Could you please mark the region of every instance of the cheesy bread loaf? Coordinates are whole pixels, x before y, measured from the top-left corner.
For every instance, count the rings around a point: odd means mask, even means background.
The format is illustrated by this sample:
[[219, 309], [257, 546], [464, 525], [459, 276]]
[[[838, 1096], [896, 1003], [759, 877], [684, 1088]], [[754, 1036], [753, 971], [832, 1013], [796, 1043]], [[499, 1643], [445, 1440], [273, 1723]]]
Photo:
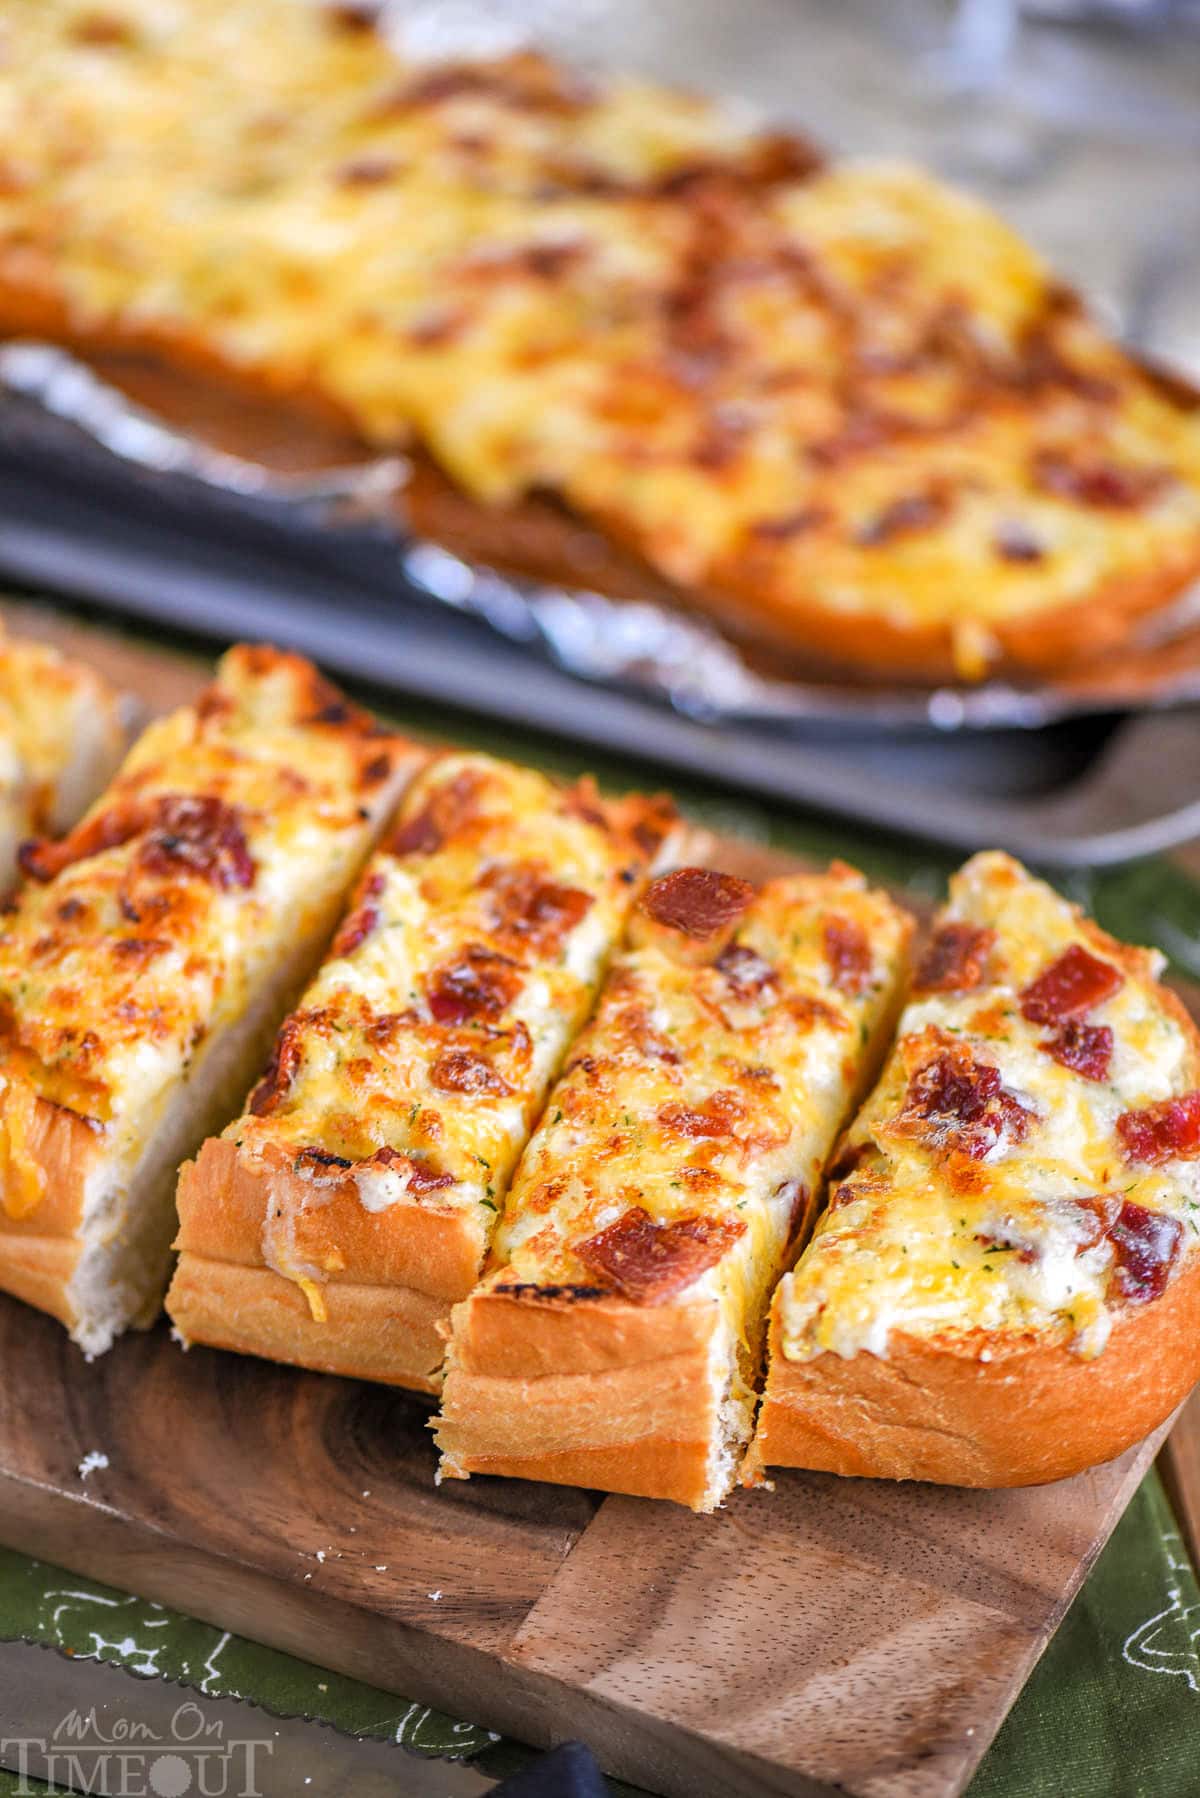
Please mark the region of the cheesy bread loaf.
[[644, 875], [675, 823], [669, 802], [637, 798], [605, 803], [588, 783], [564, 789], [535, 772], [477, 755], [445, 754], [413, 785], [387, 842], [374, 857], [322, 969], [281, 1031], [269, 1068], [241, 1115], [183, 1171], [178, 1193], [180, 1259], [167, 1304], [181, 1338], [430, 1391], [438, 1387], [449, 1311], [476, 1283], [515, 1165], [568, 1046], [583, 1023]]
[[0, 623], [0, 897], [10, 891], [17, 877], [17, 854], [23, 840], [40, 834], [59, 835], [75, 823], [114, 773], [126, 746], [126, 719], [120, 699], [100, 676], [80, 662], [62, 657], [54, 648], [8, 634]]
[[1030, 248], [990, 210], [915, 169], [891, 164], [828, 163], [801, 137], [755, 131], [721, 107], [638, 80], [584, 78], [530, 52], [434, 64], [404, 56], [361, 7], [238, 0], [10, 0], [0, 105], [0, 331], [55, 337], [92, 355], [135, 354], [166, 374], [201, 371], [375, 447], [416, 446], [438, 478], [412, 491], [428, 527], [468, 553], [555, 579], [670, 595], [775, 655], [903, 679], [979, 678], [993, 669], [1049, 672], [1128, 642], [1139, 616], [1170, 601], [1200, 572], [1200, 410], [1184, 386], [1145, 369], [1112, 342]]
[[781, 1282], [772, 1308], [770, 1369], [749, 1471], [776, 1464], [981, 1487], [1050, 1481], [1116, 1455], [1165, 1419], [1200, 1373], [1200, 1041], [1180, 1002], [1159, 984], [1160, 956], [1120, 945], [1007, 856], [993, 852], [974, 857], [954, 879], [881, 1080], [843, 1140], [832, 1173], [828, 1207], [794, 1271]]
[[231, 649], [200, 701], [148, 726], [105, 793], [65, 839], [30, 841], [20, 852], [26, 883], [0, 925], [0, 1287], [58, 1316], [88, 1353], [104, 1351], [124, 1327], [153, 1317], [167, 1281], [177, 1165], [237, 1104], [285, 1009], [322, 951], [345, 896], [418, 752], [384, 735], [302, 660], [267, 648]]
[[610, 973], [596, 1017], [579, 1041], [515, 1176], [483, 1285], [455, 1310], [438, 1433], [444, 1476], [496, 1473], [665, 1498], [710, 1511], [729, 1490], [750, 1433], [768, 1300], [789, 1250], [808, 1230], [826, 1157], [848, 1112], [883, 1056], [902, 998], [910, 924], [907, 914], [840, 865], [827, 874], [779, 879], [761, 888], [711, 870], [680, 869], [651, 883], [637, 911], [630, 945]]

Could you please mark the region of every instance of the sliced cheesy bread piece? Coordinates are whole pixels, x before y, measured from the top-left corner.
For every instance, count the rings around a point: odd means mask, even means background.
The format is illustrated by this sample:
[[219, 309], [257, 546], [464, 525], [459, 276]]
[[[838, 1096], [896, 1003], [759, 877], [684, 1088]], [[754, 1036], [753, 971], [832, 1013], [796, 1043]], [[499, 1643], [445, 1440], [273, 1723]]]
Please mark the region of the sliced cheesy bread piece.
[[774, 880], [760, 890], [717, 871], [683, 868], [652, 882], [638, 908], [629, 946], [613, 967], [595, 1019], [581, 1038], [514, 1179], [485, 1281], [455, 1312], [438, 1434], [443, 1476], [496, 1473], [665, 1498], [710, 1511], [728, 1492], [750, 1433], [767, 1303], [790, 1246], [808, 1230], [824, 1162], [852, 1103], [877, 1068], [900, 1005], [911, 920], [849, 868], [827, 873]]
[[675, 819], [669, 802], [633, 798], [607, 804], [588, 783], [564, 789], [537, 773], [479, 755], [446, 754], [412, 787], [388, 842], [376, 854], [322, 969], [281, 1031], [270, 1067], [240, 1116], [183, 1171], [178, 1194], [180, 1259], [167, 1304], [180, 1337], [319, 1368], [436, 1391], [444, 1349], [440, 1329], [479, 1276], [510, 1176], [568, 1046], [593, 1006], [597, 988], [643, 877]]
[[350, 9], [284, 0], [107, 0], [100, 13], [69, 0], [20, 0], [6, 10], [0, 189], [0, 329], [152, 357], [166, 370], [217, 371], [301, 416], [332, 420], [369, 445], [418, 444], [452, 482], [490, 555], [569, 578], [563, 520], [590, 526], [633, 557], [633, 567], [753, 643], [891, 678], [980, 677], [996, 666], [1050, 670], [1128, 641], [1138, 615], [1169, 600], [1200, 573], [1200, 416], [1193, 395], [1126, 355], [1001, 217], [918, 170], [888, 163], [826, 162], [802, 137], [755, 130], [736, 111], [638, 79], [585, 77], [530, 51], [429, 64]]
[[103, 796], [64, 839], [32, 841], [20, 854], [27, 879], [14, 908], [0, 921], [0, 1287], [58, 1316], [89, 1354], [105, 1350], [120, 1330], [155, 1314], [167, 1280], [177, 1164], [237, 1105], [287, 1005], [321, 953], [344, 899], [419, 752], [385, 735], [302, 660], [267, 648], [231, 649], [200, 701], [148, 726]]
[[17, 877], [17, 854], [23, 840], [40, 834], [59, 835], [75, 823], [111, 778], [126, 747], [128, 717], [119, 696], [93, 670], [46, 645], [8, 634], [0, 621], [0, 896], [10, 891]]
[[996, 1487], [1052, 1480], [1118, 1454], [1164, 1419], [1200, 1373], [1200, 1040], [1177, 998], [1159, 984], [1160, 956], [1119, 944], [1004, 854], [975, 856], [953, 880], [886, 1069], [835, 1158], [828, 1207], [795, 1270], [781, 1282], [772, 1308], [770, 1369], [751, 1465], [788, 1464], [846, 1473]]

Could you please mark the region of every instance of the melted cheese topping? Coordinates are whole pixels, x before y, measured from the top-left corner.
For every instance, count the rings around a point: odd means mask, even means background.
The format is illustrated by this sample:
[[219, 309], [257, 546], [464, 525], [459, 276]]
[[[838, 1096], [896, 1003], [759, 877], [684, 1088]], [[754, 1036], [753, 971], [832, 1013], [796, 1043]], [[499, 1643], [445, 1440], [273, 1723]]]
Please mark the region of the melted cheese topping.
[[[628, 801], [606, 808], [587, 787], [565, 790], [537, 773], [477, 755], [445, 754], [409, 791], [390, 844], [379, 850], [367, 868], [356, 904], [324, 965], [282, 1033], [275, 1072], [228, 1131], [249, 1159], [285, 1155], [319, 1206], [322, 1188], [352, 1172], [360, 1202], [372, 1214], [405, 1204], [468, 1214], [478, 1233], [480, 1259], [502, 1206], [510, 1175], [568, 1046], [585, 1020], [643, 873], [668, 819], [659, 802]], [[294, 1209], [280, 1200], [264, 1224], [266, 1263], [291, 1278], [323, 1279], [337, 1267], [311, 1268], [294, 1253]]]
[[319, 394], [379, 445], [416, 435], [468, 494], [499, 506], [547, 489], [619, 534], [671, 580], [733, 594], [742, 612], [803, 636], [811, 608], [948, 634], [965, 675], [982, 674], [995, 650], [993, 627], [1086, 600], [1108, 583], [1179, 582], [1200, 562], [1200, 421], [1128, 361], [1058, 289], [1038, 258], [992, 213], [910, 168], [820, 164], [806, 144], [754, 135], [714, 106], [637, 81], [582, 82], [532, 54], [444, 66], [407, 62], [372, 31], [348, 29], [336, 9], [289, 0], [14, 1], [4, 21], [5, 80], [0, 95], [0, 276], [19, 327], [22, 297], [41, 292], [67, 311], [65, 329], [188, 346], [286, 392]]
[[[0, 1075], [10, 1087], [5, 1104], [12, 1159], [14, 1108], [22, 1086], [78, 1111], [126, 1145], [144, 1140], [158, 1111], [208, 1038], [243, 1010], [249, 992], [288, 942], [316, 926], [351, 880], [369, 846], [380, 791], [391, 780], [391, 744], [298, 658], [260, 649], [234, 649], [222, 660], [217, 680], [198, 705], [151, 724], [127, 757], [114, 782], [63, 845], [42, 846], [44, 879], [30, 879], [0, 929]], [[220, 823], [206, 840], [203, 822], [216, 808]], [[204, 872], [211, 853], [224, 873]]]
[[[886, 1354], [893, 1331], [924, 1339], [973, 1333], [1057, 1336], [1086, 1356], [1104, 1348], [1121, 1295], [1114, 1285], [1114, 1241], [1097, 1229], [1092, 1201], [1129, 1202], [1182, 1225], [1176, 1272], [1200, 1235], [1200, 1161], [1186, 1158], [1151, 1167], [1130, 1160], [1117, 1136], [1117, 1117], [1193, 1090], [1200, 1082], [1194, 1035], [1157, 983], [1161, 957], [1115, 944], [1063, 899], [1002, 854], [975, 856], [955, 878], [939, 924], [964, 923], [995, 933], [977, 984], [962, 990], [917, 992], [904, 1013], [896, 1046], [876, 1089], [847, 1133], [845, 1163], [854, 1169], [835, 1188], [811, 1245], [778, 1290], [784, 1353], [796, 1361], [822, 1352]], [[1087, 1078], [1048, 1053], [1055, 1025], [1025, 1016], [1020, 997], [1073, 944], [1119, 972], [1120, 988], [1085, 1012], [1088, 1029], [1111, 1031], [1111, 1056], [1102, 1078]], [[984, 1156], [963, 1154], [950, 1134], [912, 1125], [911, 1081], [943, 1050], [997, 1069], [1002, 1087], [1026, 1113], [1023, 1123], [1012, 1111]]]
[[94, 744], [98, 758], [112, 758], [100, 778], [110, 771], [120, 751], [123, 732], [118, 699], [99, 676], [83, 665], [63, 658], [51, 647], [6, 635], [0, 624], [0, 842], [14, 844], [43, 831], [67, 829], [92, 793], [86, 791], [80, 803], [75, 794], [86, 785], [93, 770], [76, 767], [81, 733]]
[[[598, 1275], [577, 1248], [639, 1206], [655, 1226], [695, 1218], [745, 1225], [744, 1234], [692, 1285], [678, 1294], [680, 1302], [717, 1298], [727, 1313], [732, 1339], [750, 1350], [793, 1229], [808, 1210], [799, 1188], [815, 1193], [834, 1136], [870, 1070], [868, 1058], [903, 977], [909, 921], [891, 902], [848, 871], [782, 879], [764, 886], [739, 924], [732, 951], [700, 967], [658, 941], [624, 952], [613, 968], [595, 1019], [583, 1035], [518, 1169], [492, 1256], [502, 1266], [491, 1283], [594, 1287]], [[832, 918], [857, 927], [866, 955], [851, 989], [835, 985], [825, 942], [825, 925]]]

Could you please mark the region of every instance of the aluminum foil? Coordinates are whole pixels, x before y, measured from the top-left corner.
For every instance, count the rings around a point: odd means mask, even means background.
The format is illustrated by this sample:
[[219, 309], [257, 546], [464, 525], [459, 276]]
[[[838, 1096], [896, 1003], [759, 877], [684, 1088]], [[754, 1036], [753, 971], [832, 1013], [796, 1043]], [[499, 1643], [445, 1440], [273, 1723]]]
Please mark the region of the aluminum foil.
[[[1070, 716], [1150, 705], [1174, 705], [1200, 699], [1200, 646], [1191, 662], [1133, 685], [1125, 663], [1108, 678], [1025, 686], [993, 681], [970, 687], [861, 686], [818, 680], [775, 680], [750, 667], [732, 644], [703, 622], [656, 603], [624, 601], [521, 579], [467, 561], [399, 529], [408, 466], [401, 456], [380, 457], [289, 475], [212, 446], [152, 415], [76, 357], [53, 345], [23, 341], [0, 346], [0, 387], [31, 402], [124, 465], [178, 490], [194, 483], [228, 496], [230, 503], [298, 517], [332, 533], [366, 525], [394, 534], [398, 585], [422, 599], [470, 615], [585, 681], [640, 691], [693, 718], [788, 727], [950, 731], [1036, 728]], [[1148, 652], [1200, 627], [1199, 586], [1166, 612], [1157, 614], [1143, 646]]]

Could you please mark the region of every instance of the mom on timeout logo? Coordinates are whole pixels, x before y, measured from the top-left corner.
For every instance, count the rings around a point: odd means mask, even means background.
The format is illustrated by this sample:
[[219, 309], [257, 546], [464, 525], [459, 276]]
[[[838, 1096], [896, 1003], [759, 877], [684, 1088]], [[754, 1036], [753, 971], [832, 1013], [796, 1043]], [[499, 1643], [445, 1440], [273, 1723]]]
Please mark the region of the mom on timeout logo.
[[80, 1793], [104, 1794], [106, 1798], [264, 1798], [258, 1781], [275, 1746], [271, 1738], [226, 1736], [223, 1722], [207, 1720], [198, 1704], [184, 1700], [174, 1712], [165, 1738], [145, 1723], [130, 1718], [98, 1719], [94, 1707], [85, 1714], [73, 1709], [57, 1724], [51, 1738], [28, 1737], [6, 1738], [0, 1745], [0, 1758], [18, 1777], [16, 1793], [34, 1798], [43, 1791], [42, 1781]]

